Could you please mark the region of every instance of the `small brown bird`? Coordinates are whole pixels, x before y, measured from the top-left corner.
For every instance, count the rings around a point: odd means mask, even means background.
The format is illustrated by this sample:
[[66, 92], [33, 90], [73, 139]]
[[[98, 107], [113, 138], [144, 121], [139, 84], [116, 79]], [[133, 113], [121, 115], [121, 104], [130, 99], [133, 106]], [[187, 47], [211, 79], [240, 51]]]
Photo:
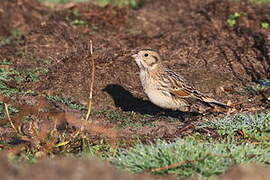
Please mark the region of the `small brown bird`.
[[167, 109], [177, 110], [184, 111], [196, 111], [203, 112], [207, 111], [211, 109], [218, 109], [220, 108], [225, 109], [228, 107], [227, 105], [217, 101], [216, 100], [205, 95], [192, 87], [184, 78], [173, 71], [167, 68], [162, 65], [162, 61], [160, 55], [154, 50], [147, 49], [139, 51], [137, 54], [132, 55], [140, 69], [140, 78], [144, 91], [152, 103], [160, 107]]

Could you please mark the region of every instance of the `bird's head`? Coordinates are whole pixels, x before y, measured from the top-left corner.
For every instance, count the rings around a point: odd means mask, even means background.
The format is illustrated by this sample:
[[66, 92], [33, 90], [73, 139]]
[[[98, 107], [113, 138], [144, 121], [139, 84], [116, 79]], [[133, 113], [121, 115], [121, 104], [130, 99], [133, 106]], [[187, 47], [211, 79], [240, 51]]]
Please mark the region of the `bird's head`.
[[145, 49], [147, 50], [141, 50], [136, 54], [132, 55], [132, 56], [135, 60], [137, 64], [141, 70], [152, 70], [157, 68], [161, 63], [161, 58], [158, 52], [157, 52], [153, 50]]

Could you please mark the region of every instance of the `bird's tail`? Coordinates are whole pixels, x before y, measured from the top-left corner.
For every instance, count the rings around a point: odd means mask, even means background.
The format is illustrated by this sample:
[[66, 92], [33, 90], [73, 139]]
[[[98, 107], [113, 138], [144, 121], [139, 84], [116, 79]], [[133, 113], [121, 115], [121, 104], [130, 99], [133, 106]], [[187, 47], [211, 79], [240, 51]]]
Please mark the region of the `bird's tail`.
[[222, 108], [226, 108], [224, 109], [229, 108], [230, 108], [232, 107], [228, 105], [223, 103], [211, 98], [207, 97], [203, 97], [204, 102], [205, 102], [211, 105], [217, 106]]

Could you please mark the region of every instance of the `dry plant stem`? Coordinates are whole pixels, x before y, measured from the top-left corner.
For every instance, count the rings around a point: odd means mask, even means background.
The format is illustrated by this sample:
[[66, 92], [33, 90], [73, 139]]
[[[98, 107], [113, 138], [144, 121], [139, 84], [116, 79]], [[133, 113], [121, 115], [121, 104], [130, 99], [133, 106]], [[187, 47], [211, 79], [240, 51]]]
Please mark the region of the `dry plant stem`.
[[17, 132], [17, 130], [10, 117], [8, 109], [8, 105], [5, 103], [4, 102], [5, 110], [5, 111], [7, 115], [9, 121], [13, 129]]
[[225, 158], [229, 157], [221, 154], [212, 154], [210, 153], [208, 154], [204, 157], [200, 159], [196, 160], [187, 160], [179, 162], [174, 163], [167, 166], [162, 167], [158, 168], [154, 168], [149, 171], [152, 172], [156, 172], [164, 170], [166, 170], [180, 166], [187, 164], [201, 161], [205, 159], [206, 157], [210, 156], [221, 157]]
[[[92, 60], [92, 69], [91, 78], [90, 91], [89, 96], [88, 111], [86, 116], [86, 120], [88, 120], [90, 116], [91, 113], [92, 103], [93, 87], [95, 75], [95, 63], [93, 58]], [[92, 40], [90, 40], [90, 54], [92, 57], [93, 51]]]
[[185, 160], [187, 161], [183, 161], [171, 164], [170, 165], [158, 168], [151, 169], [150, 172], [156, 172], [164, 170], [166, 170], [180, 166], [186, 164], [196, 162], [200, 160]]

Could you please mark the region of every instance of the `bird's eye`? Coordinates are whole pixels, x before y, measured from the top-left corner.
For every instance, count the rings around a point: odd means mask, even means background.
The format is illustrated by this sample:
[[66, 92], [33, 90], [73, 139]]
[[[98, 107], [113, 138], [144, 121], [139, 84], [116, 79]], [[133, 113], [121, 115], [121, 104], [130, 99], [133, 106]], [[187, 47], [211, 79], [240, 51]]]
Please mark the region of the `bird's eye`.
[[149, 57], [148, 56], [147, 52], [146, 54], [144, 54], [145, 57]]

